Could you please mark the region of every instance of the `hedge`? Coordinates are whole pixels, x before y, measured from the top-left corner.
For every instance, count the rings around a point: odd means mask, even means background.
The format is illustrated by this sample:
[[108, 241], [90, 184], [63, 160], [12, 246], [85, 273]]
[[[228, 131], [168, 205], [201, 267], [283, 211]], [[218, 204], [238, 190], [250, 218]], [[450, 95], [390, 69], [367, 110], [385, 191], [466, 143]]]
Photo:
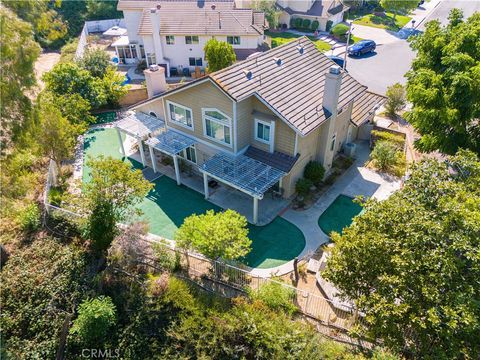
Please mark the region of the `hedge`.
[[314, 20], [311, 25], [311, 30], [315, 31], [318, 30], [319, 26], [319, 22], [316, 20]]

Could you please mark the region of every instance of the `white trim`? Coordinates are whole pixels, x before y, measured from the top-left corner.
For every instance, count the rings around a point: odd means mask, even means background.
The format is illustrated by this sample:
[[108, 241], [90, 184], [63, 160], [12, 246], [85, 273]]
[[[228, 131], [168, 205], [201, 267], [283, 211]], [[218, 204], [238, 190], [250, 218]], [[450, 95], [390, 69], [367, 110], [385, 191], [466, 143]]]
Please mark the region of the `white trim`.
[[[270, 122], [258, 119], [254, 119], [255, 121], [255, 127], [253, 137], [256, 141], [269, 145], [271, 144], [272, 140], [271, 134], [272, 130], [272, 122]], [[258, 137], [258, 125], [259, 123], [265, 126], [268, 126], [268, 138], [271, 140], [266, 140]]]
[[[192, 109], [187, 107], [183, 105], [178, 104], [169, 100], [166, 100], [167, 104], [167, 112], [168, 116], [166, 120], [167, 122], [171, 122], [176, 125], [183, 127], [192, 131], [194, 131], [194, 122], [193, 113]], [[189, 111], [190, 113], [191, 120], [192, 126], [188, 126], [188, 125], [178, 121], [174, 120], [171, 119], [170, 105], [176, 106]]]
[[[195, 146], [195, 143], [187, 148], [183, 149], [181, 152], [182, 155], [179, 155], [182, 159], [183, 160], [187, 162], [195, 165], [198, 166], [198, 161], [197, 150]], [[186, 157], [186, 150], [189, 148], [193, 148], [194, 150], [194, 154], [196, 162], [194, 162], [190, 160]]]
[[237, 103], [234, 101], [232, 101], [233, 122], [233, 128], [234, 140], [234, 144], [233, 151], [237, 154], [238, 147], [237, 143], [238, 145], [237, 139], [238, 141], [237, 120]]
[[[210, 140], [231, 148], [233, 149], [233, 145], [232, 141], [234, 140], [232, 136], [232, 119], [224, 113], [221, 111], [215, 108], [202, 108], [202, 115], [203, 133], [204, 137]], [[212, 117], [208, 116], [208, 120], [211, 121], [215, 122], [220, 125], [227, 126], [229, 127], [229, 132], [230, 144], [207, 135], [206, 126], [206, 117], [205, 112], [208, 111], [215, 111], [221, 114], [228, 119], [228, 124], [226, 124], [220, 120]]]
[[212, 173], [207, 172], [201, 167], [199, 167], [200, 173], [201, 171], [204, 175], [207, 174], [209, 178], [210, 177], [219, 181], [224, 184], [225, 184], [242, 192], [260, 200], [264, 199], [263, 198], [263, 194], [261, 195], [257, 195], [250, 192], [249, 191], [242, 188], [241, 187], [230, 182], [217, 176], [210, 174]]
[[298, 135], [296, 132], [295, 136], [294, 151], [294, 152], [293, 156], [295, 157], [297, 155], [298, 151]]

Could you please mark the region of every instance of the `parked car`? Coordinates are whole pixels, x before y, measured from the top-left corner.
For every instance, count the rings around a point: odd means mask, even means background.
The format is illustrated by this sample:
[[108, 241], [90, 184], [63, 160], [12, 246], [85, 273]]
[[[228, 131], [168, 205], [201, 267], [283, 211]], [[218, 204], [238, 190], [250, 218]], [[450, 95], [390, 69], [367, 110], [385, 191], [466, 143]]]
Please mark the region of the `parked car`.
[[344, 67], [344, 60], [343, 58], [338, 56], [330, 55], [331, 56], [326, 56], [333, 61], [339, 66], [342, 68]]
[[376, 43], [372, 40], [362, 40], [348, 47], [347, 51], [348, 55], [353, 56], [359, 56], [363, 54], [373, 52], [376, 48]]

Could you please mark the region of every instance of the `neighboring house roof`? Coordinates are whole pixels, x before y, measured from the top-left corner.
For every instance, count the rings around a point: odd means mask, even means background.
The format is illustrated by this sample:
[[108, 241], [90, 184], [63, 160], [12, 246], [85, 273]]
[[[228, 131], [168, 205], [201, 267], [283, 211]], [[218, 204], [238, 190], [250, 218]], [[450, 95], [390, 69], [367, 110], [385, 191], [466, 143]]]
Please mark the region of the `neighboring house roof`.
[[359, 126], [366, 122], [376, 108], [385, 103], [387, 99], [383, 96], [367, 91], [363, 95], [355, 99], [351, 121], [357, 126]]
[[[322, 105], [324, 96], [325, 76], [331, 66], [336, 64], [318, 50], [315, 45], [304, 36], [291, 42], [263, 53], [192, 82], [147, 100], [141, 103], [145, 103], [206, 81], [211, 81], [228, 96], [235, 101], [240, 101], [251, 96], [255, 96], [291, 127], [302, 136], [306, 136], [328, 119], [331, 115]], [[338, 110], [354, 102], [352, 120], [356, 123], [361, 123], [374, 108], [385, 101], [385, 97], [367, 91], [367, 87], [362, 85], [347, 73], [342, 71], [342, 79], [339, 97]]]
[[294, 157], [288, 155], [280, 152], [275, 151], [272, 153], [261, 150], [252, 146], [249, 146], [244, 154], [249, 157], [259, 161], [282, 171], [288, 174], [298, 159], [300, 155], [299, 153]]
[[[218, 9], [216, 6], [215, 9], [207, 8], [203, 9], [183, 8], [171, 9], [162, 7], [160, 10], [160, 33], [163, 35], [188, 34], [197, 35], [262, 35], [264, 31], [265, 18], [263, 13], [255, 11], [251, 9]], [[138, 35], [151, 35], [153, 31], [150, 14], [150, 9], [144, 9], [138, 30]]]
[[316, 0], [308, 11], [306, 12], [295, 11], [289, 7], [283, 7], [278, 4], [277, 5], [280, 9], [286, 12], [290, 15], [297, 14], [319, 17], [327, 18], [337, 14], [348, 9], [341, 1], [337, 0]]
[[137, 10], [155, 8], [158, 4], [164, 9], [197, 9], [210, 8], [213, 3], [217, 9], [231, 9], [235, 8], [234, 0], [203, 1], [199, 0], [119, 0], [117, 7], [118, 10]]

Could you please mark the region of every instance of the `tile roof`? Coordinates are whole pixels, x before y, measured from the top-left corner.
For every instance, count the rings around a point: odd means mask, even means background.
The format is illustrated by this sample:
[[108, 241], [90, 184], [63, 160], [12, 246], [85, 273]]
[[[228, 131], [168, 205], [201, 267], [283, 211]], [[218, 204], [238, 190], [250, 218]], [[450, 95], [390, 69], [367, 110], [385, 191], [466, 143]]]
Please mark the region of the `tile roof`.
[[[253, 58], [235, 64], [227, 68], [209, 75], [218, 85], [234, 99], [238, 101], [256, 94], [261, 100], [272, 108], [293, 127], [297, 129], [302, 135], [306, 135], [322, 124], [330, 115], [322, 105], [325, 81], [325, 75], [334, 63], [322, 53], [318, 51], [313, 43], [304, 36], [285, 45], [273, 49]], [[342, 80], [338, 108], [343, 108], [356, 98], [364, 94], [368, 87], [362, 85], [346, 72], [342, 72]], [[281, 59], [281, 65], [276, 64], [277, 59]], [[299, 52], [301, 47], [304, 53]], [[250, 80], [247, 75], [251, 75]]]
[[294, 157], [288, 155], [280, 152], [275, 151], [272, 153], [267, 152], [249, 145], [244, 155], [266, 164], [270, 166], [280, 170], [288, 174], [298, 159], [300, 155], [299, 153]]
[[[164, 35], [186, 34], [199, 35], [262, 35], [264, 30], [265, 19], [263, 14], [250, 9], [220, 9], [216, 6], [214, 10], [208, 7], [204, 9], [187, 7], [171, 8], [162, 6], [160, 13], [160, 32]], [[153, 31], [150, 14], [150, 8], [143, 10], [142, 16], [138, 30], [138, 35], [151, 35]]]
[[352, 122], [357, 126], [362, 125], [369, 117], [372, 113], [375, 107], [377, 107], [385, 103], [387, 99], [383, 96], [367, 91], [365, 91], [361, 96], [355, 99], [354, 105], [352, 113]]
[[210, 8], [212, 4], [215, 4], [217, 9], [233, 9], [235, 6], [234, 0], [221, 0], [213, 1], [191, 0], [119, 0], [117, 7], [118, 10], [135, 10], [148, 9], [156, 7], [157, 5], [161, 5], [162, 9], [195, 9]]
[[335, 15], [347, 9], [348, 9], [341, 1], [337, 0], [318, 0], [313, 3], [310, 9], [306, 12], [295, 11], [289, 7], [284, 8], [278, 5], [281, 9], [291, 15], [294, 14], [300, 14], [312, 16], [328, 18], [330, 16]]

